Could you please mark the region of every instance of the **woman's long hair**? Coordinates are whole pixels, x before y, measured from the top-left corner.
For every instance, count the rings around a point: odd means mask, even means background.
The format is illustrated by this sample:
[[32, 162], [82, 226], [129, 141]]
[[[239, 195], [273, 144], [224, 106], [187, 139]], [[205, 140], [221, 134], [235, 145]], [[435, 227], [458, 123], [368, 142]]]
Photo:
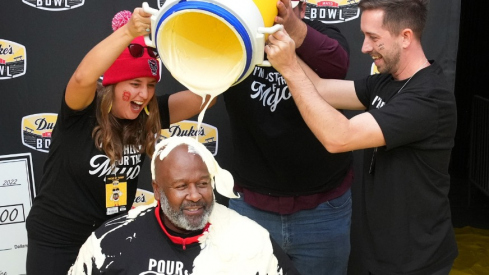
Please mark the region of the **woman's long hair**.
[[109, 111], [114, 98], [114, 85], [103, 86], [99, 83], [97, 89], [96, 103], [97, 107], [96, 114], [97, 124], [91, 133], [97, 148], [105, 153], [109, 158], [112, 165], [118, 160], [122, 160], [124, 146], [131, 145], [136, 151], [139, 147], [140, 154], [146, 153], [151, 157], [154, 151], [156, 141], [160, 134], [161, 127], [159, 111], [156, 96], [153, 97], [148, 104], [149, 116], [143, 110], [136, 119], [132, 120], [115, 118]]

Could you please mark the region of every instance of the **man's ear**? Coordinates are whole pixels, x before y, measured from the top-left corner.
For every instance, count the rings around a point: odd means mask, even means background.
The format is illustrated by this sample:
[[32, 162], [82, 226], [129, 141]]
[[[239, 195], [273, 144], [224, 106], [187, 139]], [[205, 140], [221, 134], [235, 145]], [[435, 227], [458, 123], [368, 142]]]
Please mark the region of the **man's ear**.
[[408, 28], [402, 30], [401, 34], [403, 38], [403, 48], [407, 48], [412, 42], [415, 37], [414, 38], [414, 34], [412, 30]]
[[159, 189], [157, 184], [156, 184], [155, 180], [152, 180], [152, 184], [154, 196], [155, 200], [159, 201], [160, 199]]

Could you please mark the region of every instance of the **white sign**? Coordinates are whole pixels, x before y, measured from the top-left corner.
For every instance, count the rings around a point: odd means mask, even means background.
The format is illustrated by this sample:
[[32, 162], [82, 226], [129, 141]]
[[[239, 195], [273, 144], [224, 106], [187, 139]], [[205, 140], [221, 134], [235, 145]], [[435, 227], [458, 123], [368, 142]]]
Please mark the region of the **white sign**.
[[31, 207], [33, 198], [35, 197], [35, 187], [32, 166], [32, 158], [30, 153], [25, 154], [5, 155], [0, 157], [0, 260], [0, 274], [17, 275], [26, 273], [25, 266], [28, 245], [25, 224], [26, 219]]

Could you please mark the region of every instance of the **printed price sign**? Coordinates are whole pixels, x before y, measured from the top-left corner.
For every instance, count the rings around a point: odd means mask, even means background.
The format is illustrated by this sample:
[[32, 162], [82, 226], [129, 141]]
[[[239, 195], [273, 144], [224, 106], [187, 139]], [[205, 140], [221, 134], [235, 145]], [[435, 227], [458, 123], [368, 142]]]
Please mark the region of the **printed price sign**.
[[27, 233], [25, 227], [26, 218], [30, 210], [35, 193], [35, 188], [32, 166], [32, 162], [31, 153], [20, 154], [0, 156], [0, 260], [0, 274], [17, 275], [26, 273], [25, 268], [25, 263], [27, 252]]

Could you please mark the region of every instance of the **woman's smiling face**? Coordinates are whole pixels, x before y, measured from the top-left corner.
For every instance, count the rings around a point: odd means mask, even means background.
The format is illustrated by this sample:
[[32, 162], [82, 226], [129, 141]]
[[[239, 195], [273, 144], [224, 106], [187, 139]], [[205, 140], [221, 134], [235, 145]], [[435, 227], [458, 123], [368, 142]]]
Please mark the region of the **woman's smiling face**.
[[137, 118], [140, 113], [153, 97], [155, 93], [155, 88], [157, 81], [151, 77], [142, 77], [123, 81], [116, 84], [114, 90], [114, 99], [112, 105], [111, 113], [116, 117], [120, 119], [128, 119], [132, 120]]

